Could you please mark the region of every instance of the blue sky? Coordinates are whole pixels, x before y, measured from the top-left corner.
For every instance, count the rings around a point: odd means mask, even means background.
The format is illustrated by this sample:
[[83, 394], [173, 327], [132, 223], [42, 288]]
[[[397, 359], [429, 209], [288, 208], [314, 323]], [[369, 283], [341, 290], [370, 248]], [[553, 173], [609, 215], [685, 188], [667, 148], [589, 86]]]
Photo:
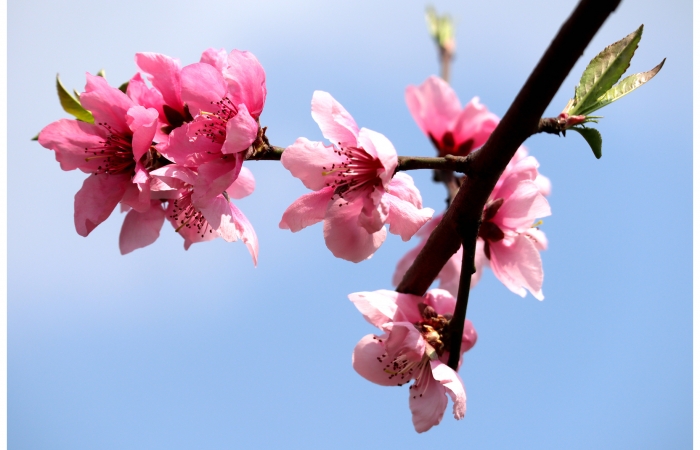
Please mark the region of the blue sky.
[[[692, 217], [691, 1], [624, 1], [602, 28], [548, 108], [548, 116], [561, 112], [587, 62], [601, 49], [644, 24], [644, 35], [629, 72], [648, 71], [666, 56], [665, 68], [649, 84], [602, 111], [603, 158], [597, 161], [581, 137], [534, 136], [525, 143], [552, 182], [551, 215], [543, 225], [551, 246], [543, 253], [545, 301], [514, 296], [487, 271], [472, 293], [468, 314], [479, 334], [479, 342], [466, 356], [461, 372], [468, 394], [466, 419], [457, 423], [447, 412], [442, 424], [422, 436], [412, 431], [407, 389], [374, 386], [352, 371], [350, 356], [356, 341], [373, 330], [346, 298], [350, 292], [388, 288], [397, 259], [416, 244], [391, 235], [372, 259], [357, 265], [333, 258], [325, 246], [319, 224], [294, 235], [276, 227], [284, 209], [306, 189], [276, 162], [250, 162], [258, 187], [253, 195], [237, 203], [254, 225], [260, 240], [260, 261], [254, 269], [244, 245], [217, 240], [182, 249], [182, 239], [166, 225], [157, 243], [122, 257], [117, 250], [121, 216], [116, 212], [86, 239], [75, 234], [72, 199], [85, 174], [61, 171], [51, 152], [28, 140], [50, 122], [66, 116], [55, 97], [54, 78], [57, 71], [67, 87], [83, 90], [85, 73], [105, 68], [109, 82], [117, 86], [135, 73], [134, 52], [158, 51], [192, 64], [206, 47], [251, 50], [267, 72], [268, 98], [261, 120], [273, 144], [286, 147], [301, 135], [319, 141], [322, 135], [310, 115], [311, 94], [317, 89], [329, 91], [364, 126], [387, 135], [401, 155], [432, 155], [431, 145], [411, 119], [403, 98], [405, 88], [438, 71], [437, 56], [424, 25], [424, 3], [416, 1], [348, 2], [211, 1], [197, 7], [185, 1], [50, 2], [8, 1], [8, 446], [22, 449], [329, 448], [376, 448], [391, 445], [448, 445], [472, 448], [690, 448], [692, 437]], [[449, 11], [457, 20], [457, 56], [453, 69], [453, 85], [463, 103], [475, 96], [501, 117], [573, 6], [573, 1], [494, 2], [434, 2], [439, 12]], [[439, 211], [446, 193], [426, 173], [412, 173], [427, 205]]]

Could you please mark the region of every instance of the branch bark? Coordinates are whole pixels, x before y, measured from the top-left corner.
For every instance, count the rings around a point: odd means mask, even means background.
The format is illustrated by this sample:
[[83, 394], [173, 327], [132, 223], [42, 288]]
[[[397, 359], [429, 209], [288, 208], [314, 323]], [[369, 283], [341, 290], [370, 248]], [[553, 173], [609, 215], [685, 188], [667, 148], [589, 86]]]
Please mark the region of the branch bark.
[[[398, 292], [423, 296], [449, 258], [464, 244], [465, 250], [475, 245], [484, 206], [499, 177], [519, 146], [539, 128], [539, 119], [568, 74], [602, 24], [618, 5], [621, 0], [582, 0], [561, 28], [499, 124], [484, 146], [474, 153], [470, 165], [470, 173], [451, 205], [397, 288]], [[451, 321], [449, 333], [450, 367], [456, 370], [459, 359], [464, 318]], [[467, 294], [459, 299], [456, 311], [466, 310]]]

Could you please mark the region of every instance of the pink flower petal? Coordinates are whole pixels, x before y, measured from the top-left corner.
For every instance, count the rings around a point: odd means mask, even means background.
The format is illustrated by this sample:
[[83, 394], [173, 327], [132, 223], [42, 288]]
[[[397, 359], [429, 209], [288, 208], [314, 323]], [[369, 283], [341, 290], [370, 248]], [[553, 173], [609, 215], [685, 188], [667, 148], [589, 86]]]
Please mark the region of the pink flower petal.
[[358, 224], [369, 233], [374, 233], [379, 231], [387, 220], [390, 208], [390, 203], [382, 194], [381, 190], [375, 189], [371, 195], [362, 197], [356, 201], [362, 201], [363, 205], [361, 213], [358, 217]]
[[458, 116], [462, 108], [456, 93], [445, 81], [435, 76], [431, 76], [418, 87], [410, 86], [406, 89], [405, 98], [410, 112], [417, 124], [426, 135], [431, 135], [439, 141], [447, 130], [454, 118]]
[[[197, 176], [193, 171], [186, 167], [175, 164], [170, 164], [150, 172], [150, 175], [154, 177], [167, 178], [173, 178], [194, 186]], [[173, 187], [181, 187], [179, 186], [170, 186]]]
[[147, 109], [139, 105], [137, 105], [130, 108], [127, 112], [126, 117], [126, 121], [133, 134], [132, 141], [132, 149], [135, 161], [139, 161], [144, 154], [148, 151], [152, 143], [158, 123], [158, 112], [154, 109]]
[[403, 172], [398, 172], [393, 177], [389, 185], [389, 193], [394, 196], [410, 203], [417, 208], [422, 208], [422, 198], [419, 191], [415, 185], [411, 176]]
[[95, 120], [95, 124], [105, 123], [109, 125], [113, 131], [122, 134], [130, 133], [126, 123], [126, 116], [128, 109], [135, 105], [133, 101], [125, 94], [118, 89], [111, 87], [103, 77], [97, 76], [93, 76], [88, 73], [86, 73], [87, 80], [85, 91], [80, 97], [80, 101], [83, 107], [88, 110], [93, 114]]
[[478, 336], [472, 322], [468, 319], [465, 319], [461, 347], [461, 352], [463, 353], [471, 349], [477, 342]]
[[140, 213], [134, 210], [128, 211], [121, 229], [119, 240], [120, 251], [123, 255], [131, 252], [136, 249], [145, 247], [156, 241], [159, 236], [161, 229], [165, 219], [165, 212], [162, 207], [160, 201], [151, 201], [151, 207], [146, 212]]
[[238, 104], [238, 113], [227, 122], [226, 127], [226, 138], [220, 152], [226, 154], [231, 154], [245, 151], [255, 140], [257, 136], [259, 126], [255, 119], [249, 114], [245, 104]]
[[456, 372], [448, 366], [438, 361], [430, 361], [433, 378], [442, 385], [453, 400], [453, 414], [455, 419], [459, 420], [465, 417], [466, 409], [466, 394], [462, 380]]
[[546, 237], [544, 232], [537, 228], [530, 228], [526, 230], [525, 229], [524, 233], [534, 244], [536, 249], [540, 251], [546, 250], [548, 245], [548, 241]]
[[434, 379], [432, 373], [430, 366], [426, 366], [421, 372], [421, 377], [420, 382], [413, 385], [409, 391], [409, 406], [412, 413], [412, 419], [415, 430], [420, 433], [427, 431], [434, 426], [439, 424], [443, 417], [448, 401], [445, 392], [446, 390], [442, 383]]
[[152, 108], [158, 111], [161, 121], [166, 122], [167, 119], [163, 111], [163, 107], [164, 101], [161, 93], [157, 89], [148, 87], [142, 77], [140, 73], [136, 73], [129, 81], [126, 93], [129, 98], [133, 100], [136, 104], [141, 105], [147, 108]]
[[340, 157], [332, 146], [326, 147], [320, 142], [312, 142], [305, 138], [301, 137], [296, 140], [293, 144], [286, 148], [282, 155], [281, 160], [282, 165], [295, 177], [301, 180], [306, 187], [312, 190], [320, 190], [326, 186], [325, 174], [344, 162], [344, 158]]
[[163, 156], [179, 165], [195, 168], [204, 163], [215, 160], [220, 158], [220, 154], [221, 144], [214, 142], [206, 138], [195, 138], [189, 136], [195, 133], [191, 128], [196, 125], [196, 119], [195, 121], [177, 128], [171, 132], [169, 141], [163, 145], [157, 146], [158, 150]]
[[255, 266], [257, 266], [259, 250], [259, 244], [257, 236], [252, 225], [247, 218], [235, 205], [231, 204], [232, 221], [236, 224], [240, 238], [249, 250]]
[[327, 246], [336, 257], [355, 262], [360, 262], [372, 256], [386, 238], [386, 228], [371, 234], [358, 225], [358, 217], [362, 208], [362, 202], [352, 202], [347, 204], [344, 200], [340, 199], [329, 204], [324, 221], [324, 237]]
[[61, 169], [66, 171], [78, 168], [85, 172], [92, 173], [96, 172], [101, 162], [97, 159], [85, 161], [89, 155], [85, 149], [93, 149], [102, 147], [104, 139], [103, 129], [95, 125], [75, 120], [61, 119], [46, 126], [39, 134], [38, 142], [44, 147], [55, 151], [56, 160], [60, 163]]
[[398, 163], [398, 157], [395, 149], [393, 145], [383, 134], [365, 128], [361, 128], [358, 138], [358, 142], [368, 153], [376, 155], [385, 170], [378, 175], [382, 180], [385, 187], [387, 187], [391, 181]]
[[524, 235], [517, 235], [510, 246], [503, 245], [503, 241], [495, 242], [490, 244], [491, 260], [491, 267], [496, 277], [511, 291], [523, 297], [527, 294], [525, 289], [529, 290], [533, 296], [539, 300], [544, 298], [542, 292], [543, 275], [542, 262], [538, 251], [532, 241]]
[[279, 227], [283, 229], [289, 229], [294, 233], [306, 227], [322, 221], [324, 218], [330, 201], [333, 195], [333, 188], [328, 187], [318, 191], [303, 195], [296, 200], [286, 209], [280, 222]]
[[510, 197], [506, 198], [503, 204], [493, 218], [493, 222], [502, 227], [521, 232], [529, 228], [536, 218], [545, 217], [551, 215], [551, 210], [546, 199], [540, 192], [538, 187], [531, 181], [524, 180], [519, 183], [517, 188]]
[[421, 361], [425, 352], [426, 346], [426, 342], [422, 335], [411, 322], [394, 322], [386, 323], [382, 328], [388, 333], [388, 337], [385, 343], [387, 353], [391, 355], [402, 355], [410, 361], [417, 362]]
[[499, 123], [498, 117], [494, 114], [489, 112], [487, 108], [479, 102], [479, 97], [474, 97], [459, 114], [456, 119], [453, 128], [454, 139], [457, 145], [472, 140], [473, 143], [471, 147], [473, 149], [480, 147], [487, 141], [493, 131]]
[[389, 212], [386, 221], [390, 226], [389, 231], [393, 234], [401, 235], [402, 240], [407, 241], [426, 223], [433, 217], [434, 210], [430, 208], [417, 209], [412, 203], [400, 199], [388, 193], [382, 197], [389, 203]]
[[139, 212], [146, 212], [150, 207], [150, 192], [148, 191], [144, 192], [140, 189], [138, 184], [132, 182], [127, 187], [121, 200], [122, 203]]
[[257, 236], [252, 226], [244, 214], [234, 205], [229, 201], [220, 196], [213, 200], [201, 210], [210, 225], [216, 229], [219, 235], [227, 242], [234, 242], [241, 239], [247, 247], [256, 267], [257, 265], [259, 246]]
[[243, 166], [241, 168], [237, 178], [226, 190], [230, 198], [236, 199], [240, 199], [252, 194], [255, 188], [255, 180], [253, 174], [248, 168]]
[[386, 362], [382, 362], [382, 357], [385, 352], [384, 339], [386, 339], [386, 335], [378, 336], [369, 334], [363, 337], [355, 347], [352, 357], [352, 364], [357, 373], [369, 381], [384, 386], [395, 386], [402, 383], [394, 378], [389, 378], [390, 374], [384, 371]]
[[333, 143], [342, 147], [349, 146], [357, 146], [357, 139], [359, 132], [358, 126], [350, 114], [329, 93], [322, 91], [315, 91], [312, 98], [312, 116], [319, 126], [324, 137]]
[[262, 112], [267, 94], [265, 73], [263, 67], [252, 53], [245, 51], [233, 50], [228, 56], [228, 64], [224, 70], [224, 76], [228, 84], [234, 104], [245, 104], [250, 113], [253, 118], [258, 118]]
[[179, 61], [175, 59], [162, 54], [146, 52], [136, 54], [136, 63], [140, 70], [147, 74], [148, 79], [155, 88], [159, 90], [162, 95], [165, 104], [179, 112], [184, 114], [183, 102], [181, 95], [181, 71]]
[[196, 208], [200, 208], [204, 203], [220, 195], [235, 182], [241, 169], [243, 161], [243, 155], [238, 154], [229, 156], [225, 159], [219, 159], [202, 164], [198, 169], [198, 175], [193, 188], [192, 201]]
[[202, 53], [200, 60], [201, 63], [205, 63], [210, 65], [214, 67], [218, 70], [222, 72], [228, 63], [228, 55], [225, 49], [219, 49], [209, 48]]
[[219, 109], [214, 103], [222, 100], [227, 95], [227, 88], [226, 83], [220, 71], [208, 64], [204, 63], [194, 63], [183, 68], [181, 73], [182, 93], [181, 92], [182, 99], [188, 106], [190, 113], [194, 116], [198, 114], [202, 111], [214, 113]]
[[130, 174], [114, 174], [112, 175], [102, 174], [92, 175], [86, 178], [81, 188], [76, 194], [74, 204], [75, 209], [74, 216], [75, 227], [79, 235], [86, 236], [96, 227], [105, 220], [106, 220], [122, 198], [127, 188], [131, 183]]
[[360, 292], [349, 294], [348, 297], [368, 322], [376, 327], [380, 328], [385, 324], [392, 321], [397, 309], [396, 299], [399, 294], [396, 291], [382, 290], [371, 292]]

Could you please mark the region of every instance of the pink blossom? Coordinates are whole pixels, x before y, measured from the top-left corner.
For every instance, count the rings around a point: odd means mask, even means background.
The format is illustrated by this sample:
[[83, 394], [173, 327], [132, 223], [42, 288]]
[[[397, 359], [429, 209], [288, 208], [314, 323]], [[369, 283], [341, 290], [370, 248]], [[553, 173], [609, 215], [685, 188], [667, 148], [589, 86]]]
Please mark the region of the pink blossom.
[[[422, 297], [385, 290], [350, 294], [349, 297], [368, 322], [382, 330], [384, 334], [364, 336], [357, 344], [353, 353], [353, 367], [361, 376], [374, 383], [385, 386], [400, 386], [414, 379], [414, 383], [409, 389], [409, 403], [416, 432], [423, 432], [440, 423], [447, 405], [447, 394], [452, 398], [454, 419], [462, 419], [466, 411], [466, 394], [462, 380], [456, 372], [446, 365], [449, 355], [444, 337], [455, 307], [455, 299], [446, 291], [435, 288]], [[477, 341], [477, 335], [470, 320], [466, 320], [462, 337], [461, 354], [471, 349]]]
[[[509, 230], [509, 236], [516, 236], [517, 245], [511, 248], [509, 239], [501, 242], [499, 233], [490, 237], [488, 230], [493, 230], [494, 224], [482, 225], [482, 231], [476, 243], [475, 262], [476, 271], [472, 276], [470, 287], [476, 286], [485, 267], [493, 266], [491, 249], [496, 245], [498, 253], [506, 252], [506, 258], [496, 256], [497, 263], [494, 272], [499, 280], [512, 290], [520, 295], [525, 296], [525, 288], [530, 289], [537, 298], [542, 298], [541, 288], [543, 277], [542, 263], [539, 254], [522, 238], [527, 238], [534, 246], [537, 251], [546, 250], [547, 242], [544, 232], [532, 226], [537, 218], [545, 217], [551, 213], [547, 201], [542, 197], [551, 193], [551, 184], [548, 178], [541, 175], [538, 171], [539, 164], [534, 157], [529, 156], [526, 147], [520, 147], [499, 179], [490, 198], [491, 212], [497, 211], [498, 206], [493, 203], [494, 195], [512, 194], [508, 187], [527, 180], [535, 189], [522, 199], [508, 198], [511, 206], [517, 204], [525, 207], [521, 213], [528, 215], [522, 218], [520, 231], [501, 225]], [[392, 283], [397, 286], [426, 243], [428, 238], [441, 219], [442, 214], [426, 224], [416, 235], [422, 240], [399, 261], [393, 276]], [[453, 296], [457, 295], [461, 271], [462, 246], [459, 250], [449, 259], [438, 274], [439, 287], [449, 291]], [[531, 201], [536, 204], [531, 210], [525, 206]], [[484, 236], [492, 238], [491, 242]], [[525, 192], [522, 186], [520, 193]]]
[[168, 200], [165, 215], [175, 229], [185, 240], [184, 246], [187, 250], [192, 243], [208, 241], [220, 237], [229, 242], [241, 240], [245, 243], [256, 266], [258, 257], [258, 240], [252, 225], [246, 217], [229, 199], [241, 199], [253, 192], [255, 182], [251, 173], [246, 167], [242, 168], [238, 178], [220, 194], [212, 198], [195, 199], [193, 195], [194, 185], [197, 175], [194, 171], [186, 167], [172, 164], [151, 172], [161, 183], [154, 187], [153, 196]]
[[245, 156], [245, 152], [258, 136], [259, 125], [258, 118], [263, 109], [266, 93], [264, 69], [251, 53], [234, 50], [224, 60], [220, 51], [210, 49], [203, 54], [201, 62], [185, 66], [181, 72], [181, 95], [194, 119], [184, 126], [174, 130], [167, 145], [160, 149], [162, 154], [178, 164], [197, 169], [197, 180], [194, 184], [194, 199], [204, 198], [211, 199], [217, 196], [237, 179]]
[[435, 76], [431, 76], [419, 86], [410, 86], [406, 89], [405, 96], [408, 107], [414, 119], [421, 129], [431, 140], [437, 149], [440, 156], [449, 154], [453, 155], [464, 156], [484, 144], [499, 122], [498, 117], [487, 110], [485, 106], [479, 103], [479, 98], [475, 97], [463, 108], [454, 90], [443, 80]]
[[56, 152], [56, 158], [64, 171], [78, 169], [91, 174], [85, 181], [75, 197], [75, 224], [77, 233], [85, 237], [109, 216], [118, 203], [122, 202], [137, 211], [144, 212], [150, 208], [149, 176], [148, 171], [155, 157], [151, 147], [156, 130], [158, 114], [156, 110], [138, 105], [121, 91], [108, 85], [104, 78], [87, 74], [86, 90], [80, 97], [81, 105], [91, 112], [95, 120], [94, 124], [74, 120], [62, 119], [48, 125], [39, 134], [39, 144]]
[[402, 173], [394, 174], [397, 164], [397, 156], [394, 147], [384, 135], [365, 128], [360, 129], [347, 111], [327, 92], [315, 91], [312, 100], [312, 116], [332, 145], [328, 146], [302, 137], [284, 151], [281, 161], [284, 167], [314, 192], [302, 196], [286, 209], [279, 226], [295, 232], [323, 220], [326, 245], [336, 257], [356, 262], [370, 258], [386, 238], [385, 224], [389, 224], [389, 232], [400, 235], [406, 241], [434, 214], [431, 208], [423, 208], [420, 194], [409, 175]]
[[534, 157], [528, 156], [517, 161], [505, 171], [489, 198], [484, 210], [479, 236], [483, 241], [483, 253], [495, 275], [508, 289], [524, 297], [527, 290], [540, 301], [544, 298], [542, 293], [543, 271], [539, 251], [546, 249], [547, 243], [544, 233], [533, 227], [535, 219], [550, 216], [551, 210], [547, 201], [542, 192], [542, 186], [536, 183], [539, 165]]

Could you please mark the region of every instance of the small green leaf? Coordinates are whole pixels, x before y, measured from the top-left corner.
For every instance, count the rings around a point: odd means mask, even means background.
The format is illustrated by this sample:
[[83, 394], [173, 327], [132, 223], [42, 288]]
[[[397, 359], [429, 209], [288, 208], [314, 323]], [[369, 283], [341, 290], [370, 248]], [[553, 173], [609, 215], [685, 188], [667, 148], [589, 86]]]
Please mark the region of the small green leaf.
[[129, 82], [127, 81], [120, 85], [118, 89], [124, 93], [126, 94], [127, 89], [129, 84]]
[[621, 77], [627, 69], [641, 39], [643, 28], [643, 24], [638, 29], [621, 40], [610, 45], [592, 59], [584, 71], [577, 88], [571, 110], [565, 111], [571, 115], [584, 115], [582, 111], [587, 110], [589, 106], [595, 103], [597, 99], [611, 88]]
[[660, 70], [663, 66], [665, 62], [665, 57], [662, 62], [651, 70], [649, 71], [628, 76], [615, 86], [606, 92], [588, 107], [581, 112], [582, 115], [587, 115], [615, 101], [644, 84], [654, 77]]
[[583, 127], [572, 127], [568, 130], [573, 130], [577, 132], [582, 135], [587, 142], [591, 148], [596, 158], [600, 159], [602, 155], [602, 136], [596, 129]]
[[31, 139], [33, 141], [38, 141], [39, 135], [39, 133], [36, 133], [38, 134]]
[[97, 73], [96, 75], [101, 77], [106, 78], [106, 73], [104, 69], [100, 69]]
[[94, 119], [91, 113], [84, 108], [83, 108], [78, 99], [75, 98], [62, 84], [57, 73], [56, 83], [58, 94], [61, 105], [66, 112], [72, 115], [79, 120], [90, 123], [94, 123]]
[[445, 14], [441, 16], [437, 14], [436, 10], [430, 5], [426, 10], [426, 20], [429, 32], [431, 36], [441, 48], [445, 48], [447, 46], [454, 45], [454, 24], [449, 14]]

